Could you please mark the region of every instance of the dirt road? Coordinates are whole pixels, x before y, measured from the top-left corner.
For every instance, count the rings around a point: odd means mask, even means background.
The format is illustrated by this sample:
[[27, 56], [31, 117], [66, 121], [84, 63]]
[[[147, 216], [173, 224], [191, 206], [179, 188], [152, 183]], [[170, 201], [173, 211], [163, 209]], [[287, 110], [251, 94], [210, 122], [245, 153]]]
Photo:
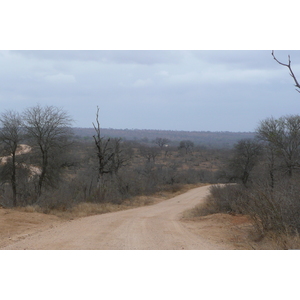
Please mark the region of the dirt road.
[[151, 206], [141, 207], [124, 211], [117, 212], [94, 216], [73, 220], [60, 224], [56, 224], [53, 228], [38, 232], [22, 240], [9, 245], [2, 249], [100, 249], [105, 249], [109, 250], [118, 249], [153, 249], [157, 250], [164, 249], [227, 249], [226, 245], [214, 242], [190, 230], [184, 222], [180, 221], [181, 213], [186, 210], [193, 207], [204, 199], [209, 190], [209, 186], [192, 189], [186, 193]]

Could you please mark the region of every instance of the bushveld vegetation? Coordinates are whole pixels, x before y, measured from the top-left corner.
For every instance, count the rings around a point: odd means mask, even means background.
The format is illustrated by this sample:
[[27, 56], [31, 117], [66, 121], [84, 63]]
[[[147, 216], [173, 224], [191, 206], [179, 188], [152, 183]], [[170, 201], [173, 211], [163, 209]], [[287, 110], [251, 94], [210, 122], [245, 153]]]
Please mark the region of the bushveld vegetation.
[[[38, 105], [27, 109], [22, 114], [12, 111], [6, 111], [0, 115], [0, 205], [4, 207], [24, 207], [29, 211], [38, 211], [48, 213], [74, 212], [77, 216], [113, 211], [129, 207], [149, 204], [148, 197], [169, 192], [177, 192], [187, 185], [196, 185], [202, 183], [232, 183], [222, 186], [216, 185], [211, 188], [211, 194], [205, 206], [194, 209], [194, 214], [203, 215], [221, 212], [225, 213], [250, 215], [260, 238], [267, 236], [296, 237], [300, 229], [300, 189], [298, 184], [300, 177], [300, 116], [296, 115], [283, 117], [278, 119], [270, 118], [261, 122], [256, 131], [256, 137], [252, 139], [243, 139], [237, 142], [232, 149], [200, 146], [189, 140], [173, 141], [167, 138], [158, 137], [154, 139], [128, 140], [102, 135], [97, 109], [93, 135], [88, 138], [75, 136], [71, 127], [72, 119], [64, 110], [51, 106], [42, 107]], [[284, 239], [282, 247], [289, 247]]]
[[300, 179], [300, 116], [296, 115], [283, 117], [278, 119], [270, 118], [261, 122], [258, 126], [255, 139], [243, 139], [237, 142], [232, 149], [200, 146], [189, 140], [173, 141], [167, 138], [158, 137], [152, 140], [128, 140], [102, 135], [97, 110], [93, 136], [86, 138], [75, 136], [71, 127], [72, 119], [64, 110], [51, 106], [42, 107], [38, 105], [27, 109], [22, 114], [12, 111], [6, 111], [0, 115], [0, 205], [4, 207], [22, 207], [28, 211], [37, 211], [47, 213], [73, 213], [78, 216], [107, 212], [150, 203], [148, 197], [158, 194], [179, 192], [185, 185], [196, 185], [202, 183], [228, 183], [224, 185], [214, 185], [206, 205], [194, 209], [194, 215], [204, 215], [216, 213], [245, 214], [252, 218], [257, 234], [260, 238], [272, 235], [275, 239], [280, 236], [281, 248], [291, 247], [286, 241], [297, 238], [300, 227], [300, 189], [298, 183]]
[[300, 175], [300, 115], [289, 115], [278, 119], [270, 118], [261, 122], [256, 131], [256, 139], [239, 141], [234, 147], [231, 157], [228, 161], [223, 173], [229, 182], [236, 183], [223, 186], [218, 185], [211, 187], [211, 194], [205, 206], [196, 208], [193, 214], [204, 215], [215, 213], [224, 213], [249, 215], [252, 219], [256, 230], [256, 238], [261, 239], [272, 236], [280, 248], [291, 248], [300, 246], [298, 235], [300, 230], [300, 189], [299, 185]]
[[192, 141], [186, 140], [176, 142], [165, 138], [158, 137], [152, 140], [138, 140], [132, 141], [114, 137], [103, 136], [97, 111], [95, 120], [90, 120], [94, 127], [93, 135], [86, 138], [79, 137], [73, 134], [71, 117], [64, 110], [51, 106], [42, 107], [38, 105], [27, 109], [21, 114], [11, 111], [3, 112], [0, 117], [0, 204], [5, 207], [25, 207], [29, 210], [34, 209], [47, 213], [55, 211], [73, 211], [80, 208], [87, 209], [87, 203], [91, 204], [88, 209], [93, 208], [94, 213], [101, 211], [110, 211], [114, 205], [116, 209], [125, 205], [144, 205], [148, 202], [146, 197], [157, 193], [176, 192], [187, 184], [212, 183], [218, 182], [223, 179], [219, 171], [228, 158], [230, 150], [195, 145]]
[[[277, 119], [271, 118], [261, 121], [253, 138], [240, 139], [235, 145], [231, 156], [222, 172], [224, 180], [232, 184], [211, 186], [211, 192], [205, 204], [196, 207], [189, 213], [194, 217], [217, 213], [243, 214], [251, 217], [255, 228], [255, 235], [257, 240], [269, 240], [275, 249], [291, 249], [300, 247], [300, 190], [299, 186], [300, 174], [300, 115], [288, 115]], [[273, 50], [271, 54], [277, 63], [288, 68], [298, 92], [300, 87], [299, 83], [292, 69], [290, 56], [288, 56], [288, 63], [283, 63], [277, 59]]]

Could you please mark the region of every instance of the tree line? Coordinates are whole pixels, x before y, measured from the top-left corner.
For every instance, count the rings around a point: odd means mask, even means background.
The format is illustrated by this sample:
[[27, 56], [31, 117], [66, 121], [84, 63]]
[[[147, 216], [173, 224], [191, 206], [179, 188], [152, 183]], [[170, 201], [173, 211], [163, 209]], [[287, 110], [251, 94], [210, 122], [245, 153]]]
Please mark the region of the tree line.
[[[22, 180], [24, 185], [29, 177], [31, 180], [30, 184], [34, 186], [35, 195], [30, 195], [36, 199], [41, 196], [44, 189], [50, 186], [55, 186], [59, 180], [60, 176], [60, 158], [70, 145], [69, 139], [72, 134], [70, 127], [72, 123], [72, 119], [66, 112], [59, 108], [52, 106], [42, 107], [39, 105], [25, 109], [22, 114], [12, 110], [4, 112], [0, 115], [0, 122], [1, 126], [0, 135], [0, 140], [3, 156], [9, 157], [6, 163], [2, 165], [0, 174], [2, 183], [10, 183], [12, 191], [13, 206], [17, 206], [18, 195], [24, 197], [24, 193], [20, 188]], [[21, 155], [17, 156], [18, 146], [23, 143], [31, 145], [34, 149], [34, 157], [31, 157], [31, 161], [27, 163], [23, 161], [25, 158]], [[32, 163], [36, 168], [36, 172], [32, 175]]]
[[223, 171], [224, 178], [226, 176], [228, 182], [234, 182], [238, 185], [228, 185], [224, 187], [212, 187], [212, 193], [213, 197], [211, 205], [215, 207], [212, 211], [217, 211], [246, 214], [252, 217], [257, 230], [262, 237], [268, 233], [275, 232], [282, 234], [297, 234], [300, 229], [300, 190], [299, 186], [300, 174], [300, 115], [287, 115], [276, 119], [272, 117], [261, 121], [256, 130], [256, 135], [255, 139], [248, 139], [240, 140], [234, 147], [232, 155]]
[[181, 140], [177, 146], [168, 139], [159, 137], [154, 139], [151, 144], [140, 141], [127, 141], [120, 138], [103, 137], [99, 119], [99, 108], [97, 108], [95, 121], [91, 122], [94, 128], [94, 135], [90, 140], [75, 139], [72, 128], [73, 120], [67, 112], [57, 107], [37, 105], [26, 109], [21, 113], [14, 111], [5, 111], [0, 114], [0, 204], [7, 206], [15, 206], [38, 205], [42, 207], [63, 207], [67, 208], [80, 202], [93, 202], [97, 203], [108, 202], [118, 203], [139, 195], [148, 195], [165, 190], [177, 191], [182, 184], [192, 184], [200, 182], [216, 182], [218, 178], [215, 165], [221, 165], [224, 160], [228, 150], [209, 149], [202, 146], [196, 146], [191, 140]]

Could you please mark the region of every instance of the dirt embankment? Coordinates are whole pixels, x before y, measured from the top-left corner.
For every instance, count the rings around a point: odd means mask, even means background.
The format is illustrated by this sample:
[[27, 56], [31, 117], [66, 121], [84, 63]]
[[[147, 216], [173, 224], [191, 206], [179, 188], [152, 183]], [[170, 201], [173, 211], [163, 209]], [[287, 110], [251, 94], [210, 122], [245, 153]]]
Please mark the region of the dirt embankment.
[[45, 230], [54, 226], [57, 224], [61, 224], [62, 222], [58, 217], [54, 216], [47, 215], [40, 213], [35, 213], [23, 212], [13, 209], [6, 209], [0, 208], [0, 249], [8, 245], [21, 240], [37, 232]]
[[[189, 249], [199, 250], [204, 249], [252, 249], [247, 243], [245, 227], [250, 224], [245, 217], [240, 216], [216, 215], [204, 217], [199, 220], [182, 220], [182, 213], [204, 200], [209, 192], [209, 186], [193, 189], [183, 194], [150, 206], [136, 208], [124, 211], [110, 213], [61, 222], [57, 217], [33, 213], [23, 213], [1, 209], [0, 236], [1, 240], [0, 247], [4, 249], [110, 249], [172, 249], [176, 250]], [[5, 222], [7, 227], [2, 227]]]

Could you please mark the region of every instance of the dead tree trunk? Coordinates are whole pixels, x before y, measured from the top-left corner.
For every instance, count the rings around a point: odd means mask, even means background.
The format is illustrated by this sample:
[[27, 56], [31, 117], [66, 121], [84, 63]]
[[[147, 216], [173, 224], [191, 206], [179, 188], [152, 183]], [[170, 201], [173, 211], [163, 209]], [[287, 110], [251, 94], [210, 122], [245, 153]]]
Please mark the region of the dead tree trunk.
[[94, 128], [96, 132], [96, 133], [93, 137], [95, 142], [96, 150], [98, 161], [97, 187], [98, 188], [99, 192], [102, 187], [103, 181], [103, 175], [106, 174], [111, 173], [112, 171], [111, 165], [114, 154], [113, 150], [110, 146], [110, 138], [106, 139], [103, 138], [105, 137], [101, 137], [101, 130], [99, 120], [99, 109], [97, 106], [96, 121], [97, 126], [93, 123]]

